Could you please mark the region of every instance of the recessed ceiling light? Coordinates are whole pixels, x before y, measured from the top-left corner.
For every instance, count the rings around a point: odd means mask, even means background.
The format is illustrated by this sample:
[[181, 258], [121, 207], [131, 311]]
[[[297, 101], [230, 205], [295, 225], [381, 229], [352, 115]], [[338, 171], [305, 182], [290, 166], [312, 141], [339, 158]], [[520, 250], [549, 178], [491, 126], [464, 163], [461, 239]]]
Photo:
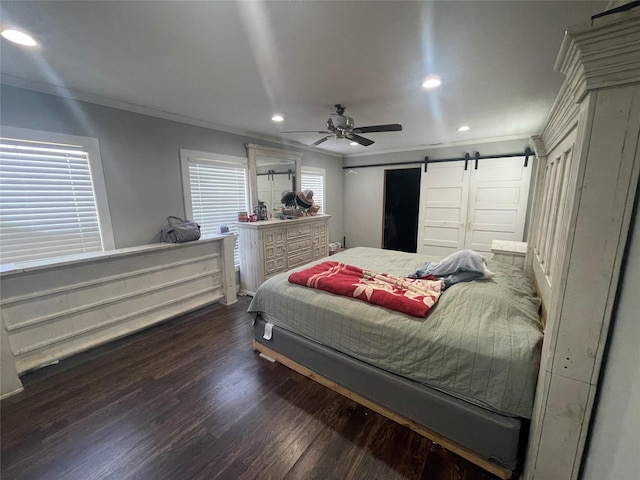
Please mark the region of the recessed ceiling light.
[[1, 32], [2, 36], [8, 40], [15, 43], [26, 46], [34, 46], [38, 43], [30, 36], [23, 32], [13, 29], [6, 29]]
[[434, 76], [431, 76], [426, 79], [423, 84], [422, 83], [423, 88], [430, 89], [438, 87], [441, 83], [441, 81], [438, 77]]
[[360, 145], [356, 142], [350, 142], [350, 144], [351, 146], [355, 146]]
[[457, 130], [457, 131], [462, 132], [469, 131], [470, 129], [470, 127], [465, 125], [460, 127]]
[[272, 121], [277, 122], [282, 122], [284, 119], [284, 117], [280, 115], [275, 115], [272, 117]]

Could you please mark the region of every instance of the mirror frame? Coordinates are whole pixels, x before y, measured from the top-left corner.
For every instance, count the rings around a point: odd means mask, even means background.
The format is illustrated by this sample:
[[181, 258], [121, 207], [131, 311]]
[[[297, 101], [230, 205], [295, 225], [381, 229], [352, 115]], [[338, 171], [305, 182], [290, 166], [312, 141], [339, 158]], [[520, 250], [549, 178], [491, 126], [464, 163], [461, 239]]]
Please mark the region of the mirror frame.
[[248, 164], [249, 182], [250, 204], [252, 209], [256, 207], [258, 199], [257, 170], [257, 166], [256, 159], [258, 156], [263, 157], [268, 157], [291, 161], [295, 162], [295, 173], [296, 191], [300, 191], [301, 187], [301, 160], [303, 153], [296, 152], [275, 148], [250, 143], [245, 145], [247, 150]]

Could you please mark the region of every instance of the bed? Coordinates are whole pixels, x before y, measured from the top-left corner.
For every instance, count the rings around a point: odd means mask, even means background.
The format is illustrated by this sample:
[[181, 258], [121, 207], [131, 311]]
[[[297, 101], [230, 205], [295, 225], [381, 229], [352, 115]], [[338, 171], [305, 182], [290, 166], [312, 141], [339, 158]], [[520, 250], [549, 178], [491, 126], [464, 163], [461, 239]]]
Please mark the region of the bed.
[[[502, 478], [509, 478], [519, 462], [518, 448], [532, 410], [540, 356], [539, 347], [543, 332], [538, 315], [539, 302], [525, 274], [516, 267], [489, 262], [489, 268], [495, 275], [492, 279], [456, 284], [444, 291], [426, 318], [418, 318], [361, 301], [290, 283], [289, 272], [272, 277], [259, 287], [249, 307], [254, 319], [254, 348], [265, 355], [416, 431]], [[432, 258], [422, 255], [360, 247], [331, 256], [331, 260], [393, 275], [408, 276]]]

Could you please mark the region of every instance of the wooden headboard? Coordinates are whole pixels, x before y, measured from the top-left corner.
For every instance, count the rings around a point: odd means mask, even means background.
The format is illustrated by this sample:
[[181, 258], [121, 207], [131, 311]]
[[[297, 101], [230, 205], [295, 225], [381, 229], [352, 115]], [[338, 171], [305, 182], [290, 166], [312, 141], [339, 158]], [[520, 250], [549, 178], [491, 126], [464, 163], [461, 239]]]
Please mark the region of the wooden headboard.
[[552, 147], [548, 153], [540, 137], [533, 137], [532, 142], [538, 158], [538, 165], [531, 232], [528, 244], [527, 258], [538, 294], [542, 300], [541, 319], [546, 331], [549, 310], [553, 301], [552, 297], [553, 289], [563, 274], [562, 265], [565, 253], [564, 248], [567, 242], [569, 221], [571, 216], [571, 206], [575, 196], [578, 168], [576, 139], [579, 129], [574, 125], [562, 140]]
[[609, 327], [614, 310], [618, 285], [640, 171], [640, 63], [636, 60], [640, 47], [640, 7], [603, 16], [567, 30], [555, 67], [566, 78], [540, 135], [531, 139], [538, 161], [533, 204], [525, 263], [543, 301], [542, 317], [546, 328], [525, 469], [522, 479], [577, 478], [589, 428]]
[[[542, 324], [543, 330], [546, 330], [547, 324], [548, 313], [547, 308], [543, 300], [541, 302], [539, 310], [540, 320]], [[534, 275], [533, 280], [534, 286], [538, 297], [542, 299], [541, 291], [538, 285], [538, 281]], [[543, 345], [541, 341], [540, 346]]]

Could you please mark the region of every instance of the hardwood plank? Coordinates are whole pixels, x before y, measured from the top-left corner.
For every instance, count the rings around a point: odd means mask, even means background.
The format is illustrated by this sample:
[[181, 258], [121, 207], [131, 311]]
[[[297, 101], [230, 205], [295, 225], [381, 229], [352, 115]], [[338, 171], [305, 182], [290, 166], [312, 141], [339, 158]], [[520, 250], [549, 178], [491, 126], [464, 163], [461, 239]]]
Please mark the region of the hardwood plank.
[[366, 431], [371, 429], [371, 423], [367, 424], [366, 410], [359, 406], [352, 404], [344, 407], [337, 411], [337, 415], [330, 419], [331, 428], [322, 430], [314, 442], [304, 453], [285, 478], [289, 479], [304, 478], [310, 479], [337, 478], [345, 478], [351, 465], [359, 453], [358, 442], [367, 435]]
[[428, 439], [277, 363], [268, 363], [252, 350], [251, 318], [246, 312], [250, 300], [241, 296], [237, 304], [194, 312], [23, 376], [25, 391], [1, 402], [1, 442], [0, 471], [2, 478], [19, 480], [132, 479], [271, 479], [349, 478], [493, 480], [497, 479], [454, 454], [433, 445]]
[[350, 470], [349, 477], [354, 479], [365, 478], [420, 478], [427, 456], [428, 449], [431, 443], [428, 439], [417, 435], [413, 435], [410, 430], [399, 425], [389, 429], [386, 418], [374, 412], [369, 412], [369, 421], [374, 421], [380, 424], [380, 430], [371, 438], [367, 442], [367, 455], [363, 457], [361, 461]]

